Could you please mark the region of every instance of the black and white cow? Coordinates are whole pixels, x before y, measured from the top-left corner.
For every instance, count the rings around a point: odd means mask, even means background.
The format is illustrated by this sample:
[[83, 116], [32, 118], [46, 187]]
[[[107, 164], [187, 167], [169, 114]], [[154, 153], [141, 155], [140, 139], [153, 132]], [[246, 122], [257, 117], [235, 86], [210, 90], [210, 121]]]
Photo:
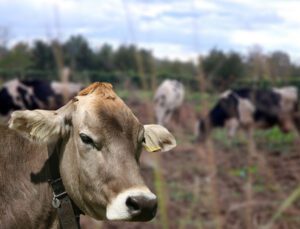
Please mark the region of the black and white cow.
[[229, 90], [223, 93], [216, 104], [205, 118], [200, 120], [198, 127], [198, 140], [204, 140], [212, 128], [219, 127], [227, 127], [229, 136], [234, 136], [238, 127], [247, 130], [254, 128], [269, 128], [278, 125], [282, 132], [288, 132], [298, 127], [296, 124], [296, 118], [298, 114], [298, 104], [299, 100], [297, 87], [289, 86], [288, 87], [265, 89], [250, 89], [248, 88]]
[[52, 82], [41, 80], [22, 80], [14, 79], [3, 84], [3, 85], [0, 91], [0, 118], [2, 122], [7, 121], [11, 113], [16, 110], [22, 110], [26, 109], [30, 110], [37, 109], [57, 109], [64, 105], [65, 101], [67, 101], [79, 92], [82, 87], [80, 84], [72, 83], [68, 83]]
[[182, 104], [184, 99], [184, 95], [185, 93], [183, 84], [176, 80], [172, 80], [168, 79], [162, 82], [156, 91], [155, 94], [154, 98], [155, 112], [157, 123], [161, 125], [165, 125], [170, 119], [174, 111], [179, 108]]

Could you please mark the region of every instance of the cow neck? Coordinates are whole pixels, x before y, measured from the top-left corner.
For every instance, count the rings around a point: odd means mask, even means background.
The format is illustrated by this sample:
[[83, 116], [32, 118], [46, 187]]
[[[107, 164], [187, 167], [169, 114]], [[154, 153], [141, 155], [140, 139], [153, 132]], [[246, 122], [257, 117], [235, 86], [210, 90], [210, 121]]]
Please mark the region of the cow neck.
[[61, 139], [54, 147], [48, 146], [48, 166], [50, 178], [49, 177], [48, 181], [52, 188], [53, 192], [52, 207], [56, 208], [61, 228], [64, 229], [76, 229], [80, 228], [79, 219], [82, 212], [71, 199], [65, 190], [60, 174], [59, 167], [59, 156], [60, 150], [63, 143]]

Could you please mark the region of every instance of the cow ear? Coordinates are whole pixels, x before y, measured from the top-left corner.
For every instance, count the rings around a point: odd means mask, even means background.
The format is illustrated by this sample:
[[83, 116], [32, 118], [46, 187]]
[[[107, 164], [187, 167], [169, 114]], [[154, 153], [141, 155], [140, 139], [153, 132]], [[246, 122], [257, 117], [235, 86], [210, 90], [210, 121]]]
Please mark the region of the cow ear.
[[69, 132], [71, 115], [73, 108], [72, 102], [70, 102], [64, 106], [56, 111], [38, 110], [32, 110], [16, 111], [12, 113], [9, 122], [9, 128], [16, 130], [26, 137], [33, 141], [44, 142], [48, 142], [53, 141]]
[[157, 125], [154, 124], [150, 125], [144, 125], [144, 140], [145, 138], [143, 145], [146, 150], [150, 152], [163, 152], [168, 151], [175, 147], [176, 145], [176, 141], [173, 135], [164, 127], [160, 125]]

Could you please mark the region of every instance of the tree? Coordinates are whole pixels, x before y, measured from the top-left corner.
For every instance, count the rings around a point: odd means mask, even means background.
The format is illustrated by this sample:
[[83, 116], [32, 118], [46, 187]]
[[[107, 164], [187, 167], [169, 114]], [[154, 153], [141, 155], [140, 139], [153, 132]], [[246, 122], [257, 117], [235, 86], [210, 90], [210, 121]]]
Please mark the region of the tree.
[[300, 73], [300, 66], [298, 65], [296, 65], [292, 64], [291, 69], [291, 77], [297, 78], [296, 77], [299, 79]]
[[107, 44], [104, 44], [98, 52], [95, 52], [94, 60], [95, 66], [96, 69], [102, 71], [113, 71], [114, 67], [113, 59], [114, 55], [113, 49], [111, 45]]
[[137, 51], [139, 54], [140, 59], [141, 57], [141, 63], [143, 66], [144, 71], [149, 74], [150, 73], [153, 71], [152, 54], [151, 51], [144, 49], [140, 49]]
[[52, 71], [55, 69], [56, 69], [56, 64], [53, 52], [51, 45], [49, 45], [43, 41], [37, 40], [34, 44], [32, 50], [32, 61], [33, 63], [32, 68], [37, 70]]
[[4, 56], [0, 60], [0, 68], [3, 68], [7, 70], [11, 70], [20, 72], [21, 74], [25, 73], [23, 72], [30, 67], [32, 63], [30, 56], [30, 51], [28, 45], [25, 43], [18, 43]]
[[248, 77], [249, 77], [255, 80], [267, 79], [270, 78], [270, 67], [268, 62], [268, 58], [263, 52], [262, 48], [259, 46], [253, 46], [250, 50], [248, 55], [247, 64], [247, 69]]
[[82, 70], [93, 69], [94, 67], [94, 63], [93, 52], [89, 46], [88, 42], [87, 41], [83, 36], [79, 35], [75, 36], [71, 36], [69, 40], [64, 44], [65, 56], [66, 63], [71, 65], [74, 69], [78, 70]]
[[1, 27], [0, 25], [0, 60], [6, 55], [8, 51], [7, 47], [7, 43], [9, 38], [9, 29], [6, 27]]
[[133, 45], [127, 46], [121, 45], [117, 50], [115, 53], [114, 58], [114, 64], [117, 69], [124, 72], [126, 71], [128, 72], [129, 71], [137, 73], [138, 71], [137, 63], [135, 57], [137, 50], [135, 46]]
[[285, 79], [290, 76], [291, 69], [291, 65], [289, 55], [281, 51], [274, 51], [269, 58], [270, 72], [272, 78], [277, 79]]
[[203, 71], [206, 76], [206, 80], [207, 78], [215, 89], [224, 90], [230, 87], [236, 80], [240, 79], [244, 74], [244, 64], [241, 57], [238, 53], [232, 52], [227, 54], [222, 51], [216, 49], [212, 49], [206, 58], [204, 58], [202, 63], [203, 67]]

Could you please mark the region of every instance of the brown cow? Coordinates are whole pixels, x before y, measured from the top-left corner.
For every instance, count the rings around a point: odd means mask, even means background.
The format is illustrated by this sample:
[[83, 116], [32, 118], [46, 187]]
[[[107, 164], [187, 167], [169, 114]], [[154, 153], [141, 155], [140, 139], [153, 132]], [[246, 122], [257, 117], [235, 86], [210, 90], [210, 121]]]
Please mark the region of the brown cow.
[[97, 219], [136, 221], [144, 221], [151, 220], [155, 215], [157, 203], [156, 197], [145, 185], [139, 171], [138, 162], [143, 145], [148, 151], [168, 151], [176, 145], [175, 139], [164, 127], [157, 125], [142, 125], [120, 98], [114, 93], [110, 84], [102, 83], [94, 83], [82, 91], [71, 101], [61, 108], [55, 111], [36, 110], [16, 111], [12, 114], [9, 126], [11, 128], [0, 127], [1, 136], [0, 141], [1, 148], [0, 157], [0, 228], [57, 228], [59, 224], [55, 209], [51, 206], [52, 190], [47, 181], [49, 173], [45, 167], [48, 156], [48, 150], [56, 148], [55, 153], [59, 152], [59, 168], [63, 183], [68, 194], [73, 201], [85, 214]]

